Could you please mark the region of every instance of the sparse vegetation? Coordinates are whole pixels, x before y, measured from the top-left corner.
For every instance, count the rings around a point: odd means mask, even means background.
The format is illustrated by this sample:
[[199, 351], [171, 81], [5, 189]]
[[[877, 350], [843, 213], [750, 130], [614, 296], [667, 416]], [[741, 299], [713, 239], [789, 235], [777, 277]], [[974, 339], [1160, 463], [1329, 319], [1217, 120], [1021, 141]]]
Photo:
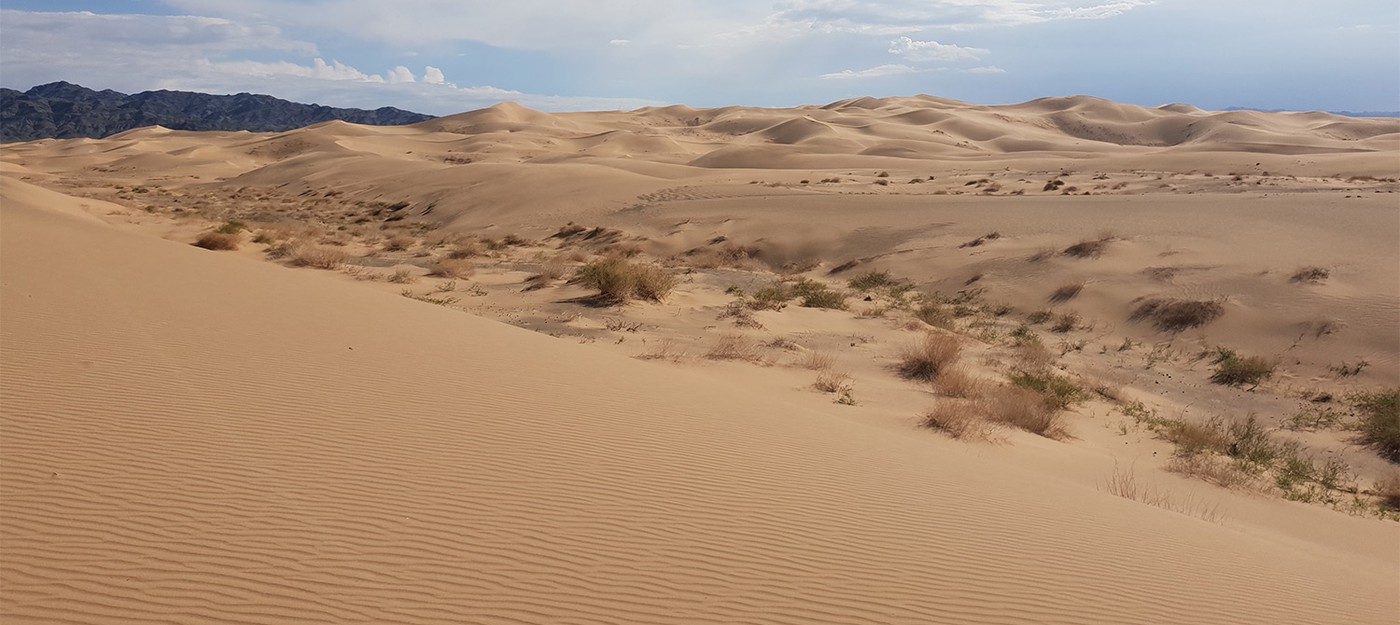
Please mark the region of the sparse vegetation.
[[719, 336], [712, 347], [706, 352], [705, 358], [715, 360], [737, 360], [755, 362], [761, 361], [761, 352], [757, 343], [751, 338], [742, 334], [730, 333]]
[[1224, 314], [1224, 304], [1217, 300], [1181, 300], [1153, 298], [1138, 301], [1130, 317], [1133, 322], [1149, 321], [1160, 331], [1177, 332], [1206, 325]]
[[1216, 368], [1210, 379], [1215, 383], [1230, 386], [1250, 385], [1252, 389], [1272, 376], [1277, 366], [1275, 361], [1258, 356], [1242, 357], [1232, 350], [1220, 349], [1216, 362]]
[[820, 391], [828, 393], [838, 393], [850, 387], [851, 377], [848, 373], [828, 369], [824, 370], [819, 373], [813, 386]]
[[675, 285], [675, 278], [663, 268], [656, 266], [629, 262], [621, 258], [609, 257], [585, 265], [578, 270], [575, 280], [585, 286], [599, 290], [602, 299], [612, 302], [622, 302], [635, 299], [662, 301]]
[[1103, 235], [1096, 239], [1080, 241], [1064, 249], [1062, 253], [1068, 256], [1079, 258], [1098, 258], [1105, 252], [1108, 246], [1115, 238], [1110, 235]]
[[924, 323], [930, 326], [950, 331], [954, 329], [954, 318], [945, 307], [935, 302], [924, 302], [914, 313], [915, 317]]
[[979, 440], [988, 441], [995, 440], [1000, 428], [996, 423], [987, 420], [980, 412], [980, 408], [967, 403], [942, 401], [936, 404], [922, 415], [921, 426], [943, 432], [955, 439], [964, 440]]
[[1067, 378], [1047, 371], [1014, 371], [1008, 377], [1014, 386], [1032, 391], [1039, 395], [1046, 407], [1053, 411], [1059, 411], [1088, 399], [1088, 394], [1084, 389]]
[[970, 374], [965, 369], [956, 366], [946, 368], [939, 374], [934, 383], [935, 391], [944, 396], [957, 398], [972, 399], [980, 397], [986, 394], [988, 385], [985, 381]]
[[1350, 396], [1349, 400], [1358, 413], [1359, 419], [1358, 428], [1362, 442], [1372, 447], [1383, 457], [1392, 462], [1400, 463], [1400, 386], [1386, 390], [1356, 393]]
[[1061, 439], [1068, 435], [1060, 412], [1050, 408], [1042, 394], [1029, 389], [1013, 386], [1000, 390], [986, 397], [980, 403], [990, 420], [1052, 439]]
[[1075, 330], [1081, 324], [1081, 317], [1076, 313], [1072, 312], [1068, 312], [1058, 316], [1055, 322], [1050, 328], [1052, 332], [1061, 333], [1066, 333]]
[[1049, 301], [1053, 303], [1063, 303], [1071, 300], [1078, 296], [1083, 290], [1084, 284], [1082, 283], [1073, 283], [1064, 285], [1056, 289], [1049, 297]]
[[849, 287], [862, 292], [866, 292], [883, 287], [893, 286], [899, 283], [888, 271], [870, 271], [849, 280], [848, 283]]
[[464, 259], [459, 259], [447, 258], [438, 261], [431, 267], [431, 275], [457, 279], [463, 279], [471, 277], [475, 274], [475, 267], [472, 262]]
[[291, 265], [330, 270], [338, 268], [345, 262], [347, 255], [342, 250], [309, 244], [301, 244], [291, 248], [288, 257]]
[[407, 284], [411, 284], [417, 281], [417, 276], [410, 270], [408, 268], [400, 267], [392, 274], [391, 274], [387, 280], [392, 283]]
[[900, 352], [898, 368], [900, 374], [907, 378], [929, 382], [934, 381], [944, 371], [958, 359], [961, 348], [958, 341], [954, 336], [937, 332], [927, 332], [921, 340], [906, 346]]
[[1322, 267], [1307, 267], [1297, 270], [1290, 278], [1290, 282], [1295, 283], [1319, 284], [1327, 280], [1330, 276], [1330, 270]]

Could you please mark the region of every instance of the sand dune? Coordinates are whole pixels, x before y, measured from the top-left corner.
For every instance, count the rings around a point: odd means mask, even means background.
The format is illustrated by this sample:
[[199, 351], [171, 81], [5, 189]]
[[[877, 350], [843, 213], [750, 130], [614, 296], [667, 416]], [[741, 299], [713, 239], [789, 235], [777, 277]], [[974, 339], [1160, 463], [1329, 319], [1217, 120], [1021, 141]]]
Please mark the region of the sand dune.
[[[1309, 113], [1206, 112], [1184, 104], [1148, 109], [1079, 96], [989, 107], [918, 95], [785, 109], [660, 107], [628, 112], [547, 114], [508, 104], [399, 128], [332, 123], [272, 135], [138, 129], [113, 138], [5, 145], [0, 162], [0, 620], [7, 622], [802, 623], [1389, 623], [1400, 610], [1400, 532], [1375, 514], [1378, 483], [1395, 468], [1342, 430], [1285, 431], [1282, 422], [1319, 398], [1392, 385], [1400, 374], [1400, 122]], [[1066, 435], [1051, 439], [1015, 429], [990, 444], [955, 440], [916, 426], [928, 406], [971, 404], [897, 373], [900, 349], [932, 329], [892, 295], [846, 286], [867, 271], [887, 271], [945, 311], [966, 372], [1001, 393], [1022, 332], [1037, 335], [1053, 372], [1095, 391], [1064, 412]], [[1309, 455], [1347, 466], [1356, 503], [1285, 501], [1272, 481], [1229, 489], [1165, 470], [1174, 449], [1130, 415], [1196, 419], [1254, 414]], [[610, 305], [567, 277], [586, 261], [619, 256], [663, 267], [677, 282], [665, 301]], [[846, 310], [800, 306], [734, 311], [762, 288], [801, 278], [848, 292]], [[1147, 298], [1219, 301], [1220, 319], [1185, 331], [1166, 331], [1134, 317]], [[1276, 359], [1276, 376], [1255, 389], [1211, 384], [1209, 356], [1222, 347]], [[1126, 468], [1169, 495], [1159, 501], [1116, 495], [1105, 481]], [[203, 233], [238, 221], [240, 250], [216, 253], [188, 245]], [[339, 272], [289, 268], [304, 245], [344, 256]], [[852, 382], [850, 401], [813, 386], [819, 356]], [[733, 359], [705, 354], [735, 335], [752, 353]], [[1079, 318], [1062, 331], [1029, 318]], [[1097, 240], [1093, 255], [1066, 251]], [[449, 276], [443, 262], [472, 265]]]

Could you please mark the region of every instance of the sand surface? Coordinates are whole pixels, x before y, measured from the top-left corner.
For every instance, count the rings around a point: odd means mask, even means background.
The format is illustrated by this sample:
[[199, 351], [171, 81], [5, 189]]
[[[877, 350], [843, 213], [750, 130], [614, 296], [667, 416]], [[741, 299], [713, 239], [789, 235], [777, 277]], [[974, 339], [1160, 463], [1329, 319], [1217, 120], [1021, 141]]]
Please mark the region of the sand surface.
[[[1128, 416], [1130, 401], [1187, 419], [1255, 413], [1314, 455], [1346, 461], [1358, 498], [1395, 468], [1341, 430], [1295, 431], [1279, 427], [1313, 396], [1394, 385], [1400, 367], [1400, 122], [1313, 114], [1213, 113], [1178, 105], [1151, 110], [1080, 97], [988, 108], [920, 96], [783, 110], [671, 108], [553, 116], [509, 104], [398, 129], [331, 123], [278, 135], [137, 130], [104, 140], [39, 141], [0, 149], [0, 619], [7, 623], [1021, 623], [1391, 623], [1400, 608], [1400, 534], [1395, 521], [1259, 489], [1227, 489], [1162, 470], [1173, 449]], [[749, 293], [785, 275], [838, 285], [868, 270], [890, 271], [925, 292], [1005, 304], [1012, 314], [959, 317], [954, 326], [971, 373], [1000, 380], [1019, 352], [1005, 337], [1030, 311], [1080, 314], [1084, 324], [1062, 334], [1037, 326], [1058, 371], [1099, 391], [1066, 413], [1068, 435], [1057, 440], [1006, 430], [993, 443], [958, 441], [916, 426], [920, 411], [950, 398], [891, 372], [900, 348], [925, 332], [905, 309], [853, 295], [847, 310], [758, 310], [744, 327], [723, 316], [734, 285]], [[530, 276], [625, 248], [640, 261], [664, 263], [680, 280], [664, 301], [601, 306], [565, 275], [531, 287]], [[1143, 296], [1222, 300], [1221, 319], [1184, 332], [1164, 332], [1130, 315]], [[1278, 359], [1277, 375], [1254, 390], [1211, 384], [1202, 352], [1220, 346]], [[283, 235], [344, 251], [341, 271], [318, 271], [264, 258]], [[189, 246], [199, 233], [234, 218], [270, 238], [224, 253]], [[851, 406], [812, 388], [811, 354], [829, 355], [854, 384]], [[463, 236], [492, 242], [458, 280], [428, 275]], [[1171, 498], [1154, 506], [1110, 493], [1105, 480], [1126, 469]], [[753, 352], [729, 361], [704, 355], [736, 332]], [[1109, 241], [1101, 256], [1078, 259], [1059, 250], [1096, 237]], [[1329, 270], [1323, 281], [1292, 280], [1306, 266]], [[1071, 300], [1048, 300], [1064, 284], [1084, 285]], [[598, 235], [557, 236], [571, 222]], [[1343, 377], [1333, 367], [1362, 361], [1363, 369]]]

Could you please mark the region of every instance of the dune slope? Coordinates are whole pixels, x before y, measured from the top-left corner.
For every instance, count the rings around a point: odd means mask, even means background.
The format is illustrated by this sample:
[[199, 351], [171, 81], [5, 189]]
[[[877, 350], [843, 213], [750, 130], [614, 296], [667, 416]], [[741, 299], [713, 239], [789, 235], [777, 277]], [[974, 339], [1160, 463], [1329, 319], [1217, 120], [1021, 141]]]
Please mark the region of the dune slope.
[[80, 209], [6, 179], [0, 240], [0, 407], [0, 497], [0, 618], [6, 622], [813, 623], [1389, 623], [1397, 608], [1394, 561], [1302, 550], [1285, 538], [1252, 535], [988, 461], [977, 450], [868, 426], [833, 413], [797, 411], [743, 380], [713, 381], [323, 277], [129, 234], [72, 214]]

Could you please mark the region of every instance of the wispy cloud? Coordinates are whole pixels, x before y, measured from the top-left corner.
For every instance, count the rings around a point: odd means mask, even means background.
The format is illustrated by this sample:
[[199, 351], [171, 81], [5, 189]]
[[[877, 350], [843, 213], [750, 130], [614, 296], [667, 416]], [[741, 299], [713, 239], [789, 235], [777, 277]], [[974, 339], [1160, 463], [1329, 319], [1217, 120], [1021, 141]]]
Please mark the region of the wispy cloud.
[[838, 72], [820, 75], [820, 79], [831, 80], [863, 79], [887, 77], [919, 72], [919, 70], [910, 66], [901, 64], [886, 64], [862, 70], [845, 70]]
[[924, 41], [914, 40], [907, 36], [903, 36], [891, 42], [888, 52], [901, 56], [910, 61], [916, 62], [977, 60], [991, 52], [987, 48], [965, 47], [953, 44], [944, 44], [937, 41]]

